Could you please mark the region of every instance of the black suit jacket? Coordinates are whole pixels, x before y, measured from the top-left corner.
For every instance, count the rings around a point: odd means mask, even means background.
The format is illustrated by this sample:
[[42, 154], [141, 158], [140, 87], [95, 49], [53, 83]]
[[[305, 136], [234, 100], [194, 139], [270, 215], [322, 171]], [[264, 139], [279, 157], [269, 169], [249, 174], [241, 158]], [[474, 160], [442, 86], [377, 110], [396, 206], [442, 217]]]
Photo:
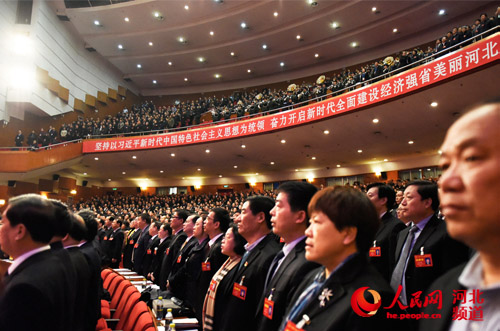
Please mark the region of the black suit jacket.
[[460, 306], [460, 302], [458, 299], [454, 305], [453, 302], [454, 297], [453, 292], [455, 290], [465, 290], [466, 288], [461, 285], [457, 280], [465, 267], [466, 263], [464, 263], [452, 269], [440, 277], [430, 285], [425, 294], [420, 297], [425, 298], [430, 293], [436, 290], [440, 290], [442, 294], [442, 309], [438, 309], [438, 305], [429, 305], [423, 309], [424, 313], [431, 314], [441, 314], [441, 318], [437, 319], [423, 319], [419, 321], [419, 330], [424, 331], [441, 331], [449, 330], [452, 320], [453, 312], [453, 308]]
[[132, 269], [133, 268], [133, 264], [131, 260], [134, 247], [134, 246], [138, 239], [140, 234], [140, 230], [136, 229], [132, 229], [128, 232], [127, 236], [127, 240], [125, 244], [123, 255], [123, 266], [126, 268]]
[[149, 242], [146, 248], [146, 255], [144, 256], [143, 265], [143, 270], [145, 275], [147, 276], [151, 269], [152, 262], [154, 258], [154, 255], [158, 246], [160, 242], [160, 237], [156, 236]]
[[[86, 309], [89, 303], [88, 301], [89, 295], [88, 295], [90, 288], [91, 271], [86, 259], [79, 247], [71, 247], [66, 249], [68, 251], [76, 272], [77, 278], [76, 295], [76, 299], [74, 321], [74, 330], [85, 330], [90, 331], [89, 325], [86, 325]], [[92, 329], [95, 330], [95, 324]]]
[[[306, 305], [297, 318], [291, 321], [297, 324], [305, 313], [310, 319], [310, 323], [304, 326], [304, 330], [311, 331], [357, 330], [361, 331], [374, 330], [403, 330], [400, 321], [386, 318], [386, 312], [383, 308], [391, 303], [394, 297], [394, 293], [388, 284], [369, 262], [364, 254], [357, 253], [329, 277], [322, 286], [317, 297]], [[362, 317], [355, 313], [351, 305], [351, 298], [356, 290], [362, 287], [367, 287], [380, 293], [382, 304], [375, 315], [370, 317]], [[310, 273], [299, 287], [287, 308], [287, 316], [304, 290], [306, 290], [314, 280], [316, 276], [324, 272], [323, 267]], [[330, 290], [332, 294], [328, 300], [322, 300], [326, 303], [322, 306], [318, 296], [324, 291]], [[373, 296], [366, 290], [364, 294], [368, 302], [373, 302]]]
[[31, 256], [20, 264], [10, 275], [4, 278], [5, 289], [0, 299], [0, 330], [28, 331], [33, 329], [51, 331], [65, 331], [74, 329], [73, 321], [63, 317], [73, 316], [75, 302], [70, 293], [74, 293], [73, 288], [77, 285], [69, 280], [65, 271], [65, 266], [52, 250], [47, 250]]
[[[420, 234], [413, 247], [408, 260], [405, 276], [407, 298], [411, 298], [413, 293], [420, 291], [425, 291], [434, 280], [456, 266], [467, 261], [470, 253], [468, 247], [461, 243], [453, 239], [448, 235], [445, 222], [433, 215]], [[424, 247], [424, 254], [431, 254], [433, 267], [415, 267], [414, 255], [420, 255], [421, 247]], [[396, 249], [396, 256], [395, 261], [397, 262], [410, 228], [407, 228], [399, 233]]]
[[179, 252], [176, 257], [171, 270], [170, 274], [168, 278], [170, 289], [174, 296], [184, 301], [186, 297], [186, 289], [182, 284], [179, 280], [179, 272], [185, 264], [186, 261], [190, 255], [194, 247], [198, 244], [198, 241], [193, 235], [189, 240]]
[[[256, 313], [256, 320], [259, 322], [257, 330], [266, 331], [271, 331], [278, 330], [285, 313], [287, 306], [294, 295], [297, 288], [301, 283], [306, 275], [312, 270], [319, 267], [320, 265], [306, 260], [305, 255], [305, 242], [306, 238], [298, 242], [286, 257], [276, 271], [274, 276], [265, 289], [261, 297]], [[272, 316], [272, 320], [263, 315], [264, 299], [269, 297], [272, 291], [272, 300], [274, 303], [274, 311]]]
[[381, 256], [369, 257], [370, 263], [378, 270], [387, 282], [390, 282], [392, 271], [395, 267], [394, 260], [396, 250], [397, 238], [400, 231], [406, 229], [406, 225], [389, 211], [388, 211], [381, 217], [381, 225], [375, 236], [376, 246], [380, 248]]
[[92, 242], [87, 242], [80, 246], [80, 250], [86, 259], [89, 267], [90, 275], [88, 297], [88, 303], [85, 309], [86, 321], [87, 330], [95, 329], [98, 320], [101, 316], [101, 299], [103, 292], [103, 284], [101, 276], [101, 261], [98, 253]]
[[151, 237], [149, 234], [149, 225], [142, 230], [133, 252], [134, 264], [134, 271], [141, 275], [144, 275], [143, 265], [143, 261], [146, 254], [148, 244]]
[[159, 285], [161, 290], [166, 290], [166, 284], [174, 262], [178, 255], [180, 249], [182, 245], [187, 237], [186, 233], [182, 230], [174, 235], [170, 244], [166, 250], [162, 262], [159, 280]]
[[233, 284], [236, 282], [239, 283], [244, 275], [243, 285], [247, 288], [245, 301], [232, 295], [233, 286], [229, 290], [225, 295], [226, 306], [224, 312], [224, 318], [220, 330], [228, 331], [234, 330], [237, 325], [239, 331], [255, 331], [257, 328], [257, 322], [255, 319], [255, 315], [264, 287], [268, 269], [274, 257], [281, 247], [275, 240], [275, 236], [271, 233], [263, 237], [265, 238], [254, 247], [240, 269], [236, 271], [232, 280]]
[[172, 238], [173, 237], [168, 237], [156, 247], [155, 248], [153, 253], [153, 257], [150, 268], [150, 272], [152, 273], [155, 280], [155, 283], [159, 283], [158, 282], [160, 275], [162, 262], [165, 254], [166, 249], [167, 249], [171, 242]]
[[121, 260], [123, 244], [124, 240], [124, 234], [122, 230], [120, 229], [116, 229], [118, 230], [112, 232], [109, 237], [108, 239], [109, 245], [109, 258], [111, 259], [115, 259], [118, 261], [112, 264], [117, 268]]

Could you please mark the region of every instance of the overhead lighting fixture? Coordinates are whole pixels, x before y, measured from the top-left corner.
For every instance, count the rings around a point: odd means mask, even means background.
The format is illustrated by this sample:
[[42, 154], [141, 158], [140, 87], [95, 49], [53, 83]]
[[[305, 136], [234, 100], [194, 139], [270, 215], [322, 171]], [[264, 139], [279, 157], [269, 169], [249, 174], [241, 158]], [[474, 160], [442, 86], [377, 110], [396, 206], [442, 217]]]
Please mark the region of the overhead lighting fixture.
[[153, 42], [150, 41], [148, 44], [150, 45], [148, 46], [153, 46]]
[[247, 69], [247, 73], [251, 73], [251, 69]]
[[197, 171], [201, 171], [201, 168], [198, 168]]
[[205, 62], [205, 58], [201, 57], [200, 58], [199, 56], [198, 61], [202, 63]]
[[169, 61], [168, 64], [170, 66], [172, 66], [172, 62]]
[[360, 153], [364, 152], [360, 149], [356, 152]]
[[314, 56], [316, 57], [314, 58], [318, 58], [319, 56], [319, 54], [317, 52]]
[[334, 29], [339, 29], [340, 27], [339, 23], [337, 22], [332, 22], [331, 27]]
[[123, 45], [122, 44], [118, 44], [117, 48], [118, 46], [118, 49], [122, 50], [123, 49]]
[[110, 177], [108, 180], [109, 181], [111, 181]]
[[325, 130], [322, 132], [326, 135], [330, 133], [330, 131], [329, 130]]
[[336, 167], [339, 168], [342, 166], [339, 164], [337, 164]]
[[233, 58], [235, 55], [235, 53], [234, 52], [230, 52], [230, 54]]
[[265, 44], [263, 44], [262, 47], [265, 51], [266, 50], [268, 46]]
[[184, 77], [184, 81], [187, 82], [188, 80], [187, 76], [185, 79]]
[[316, 157], [314, 156], [311, 157], [312, 160], [316, 160]]
[[175, 153], [171, 153], [171, 155], [170, 153], [171, 157], [175, 157]]
[[124, 175], [127, 173], [124, 171], [121, 173]]
[[189, 10], [189, 6], [187, 5], [185, 5], [184, 8], [185, 10]]
[[221, 76], [220, 74], [215, 74], [214, 77], [218, 79], [222, 77]]
[[160, 12], [156, 11], [153, 13], [153, 17], [154, 15], [155, 19], [160, 20], [160, 21], [164, 19], [164, 18], [161, 14]]
[[152, 82], [153, 84], [157, 84], [157, 80], [153, 80]]
[[88, 174], [85, 172], [82, 174], [85, 176]]
[[247, 146], [243, 144], [242, 143], [241, 148], [245, 149], [246, 147]]
[[276, 17], [279, 15], [278, 12], [274, 12], [273, 15]]
[[124, 20], [125, 22], [129, 22], [129, 18], [127, 17], [125, 17]]
[[398, 29], [396, 28], [394, 28], [393, 31], [393, 33], [398, 33]]
[[380, 13], [380, 12], [376, 7], [372, 7], [372, 12], [376, 14]]
[[379, 123], [379, 119], [375, 118], [371, 121], [374, 123]]
[[234, 165], [233, 168], [235, 168], [235, 169], [239, 167], [236, 165]]
[[210, 153], [210, 150], [208, 149], [205, 150], [206, 153]]
[[438, 14], [441, 16], [445, 15], [446, 13], [447, 12], [443, 9], [439, 10]]
[[412, 145], [413, 143], [414, 145], [414, 141], [410, 140], [409, 142], [408, 140], [408, 144]]
[[137, 159], [137, 156], [133, 155], [135, 156], [132, 156], [132, 159]]
[[164, 171], [162, 170], [160, 170], [160, 173], [164, 173]]
[[429, 105], [432, 107], [437, 107], [438, 105], [438, 103], [434, 101], [435, 102], [433, 102]]
[[94, 22], [95, 27], [96, 26], [100, 26], [100, 21], [96, 20]]
[[298, 41], [302, 40], [301, 36], [299, 35], [297, 35], [296, 38]]
[[385, 162], [386, 162], [389, 160], [387, 159], [382, 160]]
[[285, 66], [285, 63], [284, 62], [280, 62], [280, 66], [283, 67]]
[[313, 7], [317, 6], [318, 5], [317, 1], [313, 0], [307, 0], [308, 4], [312, 6]]
[[271, 161], [270, 164], [273, 165], [276, 163], [273, 161]]
[[356, 42], [352, 42], [351, 45], [351, 47], [355, 48], [359, 47], [358, 43]]
[[210, 31], [209, 33], [212, 37], [214, 35], [214, 31]]
[[298, 172], [299, 170], [300, 169], [295, 169], [295, 172]]
[[246, 29], [247, 28], [247, 24], [244, 22], [243, 22], [240, 24], [241, 28]]
[[178, 40], [179, 42], [184, 44], [187, 43], [187, 42], [185, 38], [181, 36], [182, 37], [178, 37]]
[[142, 65], [141, 64], [137, 64], [137, 68], [140, 69], [142, 68]]
[[442, 154], [442, 150], [438, 150], [438, 154], [442, 155], [440, 154]]
[[220, 178], [224, 177], [222, 175], [218, 175], [219, 179]]
[[285, 144], [286, 142], [285, 138], [284, 140], [283, 138], [281, 141], [282, 144]]
[[96, 160], [96, 161], [100, 159], [97, 157], [95, 157], [94, 160]]

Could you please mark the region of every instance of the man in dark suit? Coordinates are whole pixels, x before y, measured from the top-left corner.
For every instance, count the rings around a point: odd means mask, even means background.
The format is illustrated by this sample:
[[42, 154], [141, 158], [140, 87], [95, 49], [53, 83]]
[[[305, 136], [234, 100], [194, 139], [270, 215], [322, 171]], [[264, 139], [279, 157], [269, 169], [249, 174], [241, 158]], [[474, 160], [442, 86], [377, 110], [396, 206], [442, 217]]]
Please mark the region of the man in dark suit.
[[158, 280], [158, 284], [161, 290], [165, 291], [167, 286], [167, 281], [174, 262], [178, 255], [180, 249], [182, 245], [187, 237], [183, 230], [183, 225], [188, 216], [187, 210], [178, 210], [174, 211], [174, 214], [171, 220], [171, 225], [173, 236], [170, 244], [166, 250], [163, 259], [161, 267], [160, 276]]
[[237, 327], [238, 330], [243, 330], [254, 331], [257, 327], [257, 322], [255, 319], [255, 315], [264, 287], [268, 270], [271, 263], [274, 257], [281, 247], [275, 239], [275, 235], [271, 233], [271, 218], [270, 211], [274, 206], [274, 200], [265, 196], [251, 196], [244, 202], [241, 213], [236, 220], [239, 232], [248, 242], [245, 246], [246, 252], [243, 256], [239, 266], [233, 277], [234, 285], [230, 294], [226, 296], [225, 317], [220, 330], [233, 330]]
[[122, 255], [122, 251], [124, 240], [124, 234], [121, 228], [122, 223], [120, 220], [114, 219], [111, 226], [113, 231], [109, 234], [108, 243], [109, 243], [108, 248], [108, 255], [111, 261], [110, 266], [112, 268], [118, 268], [121, 261]]
[[134, 247], [133, 255], [134, 271], [141, 275], [145, 275], [143, 268], [143, 261], [146, 254], [146, 248], [151, 238], [149, 234], [149, 227], [151, 222], [151, 218], [149, 214], [144, 213], [139, 216], [139, 228], [141, 232], [137, 242]]
[[500, 210], [497, 199], [500, 195], [500, 176], [499, 172], [500, 154], [500, 99], [497, 100], [480, 106], [467, 113], [450, 127], [441, 148], [442, 152], [440, 163], [443, 172], [439, 182], [440, 186], [439, 191], [442, 209], [450, 236], [465, 243], [477, 251], [467, 264], [456, 268], [444, 275], [431, 285], [428, 292], [442, 291], [442, 309], [434, 305], [427, 306], [425, 312], [430, 314], [441, 313], [442, 319], [420, 320], [420, 330], [496, 330], [500, 324], [500, 304], [498, 300], [500, 285], [500, 261], [498, 257], [500, 246]]
[[62, 240], [65, 250], [67, 250], [69, 254], [77, 275], [76, 298], [74, 322], [74, 330], [79, 330], [86, 331], [95, 330], [95, 324], [91, 330], [86, 319], [87, 317], [86, 310], [89, 303], [89, 293], [91, 290], [91, 270], [89, 265], [79, 246], [81, 241], [84, 239], [86, 231], [85, 223], [82, 218], [75, 215], [71, 215], [71, 225], [68, 233]]
[[406, 228], [405, 224], [392, 214], [390, 210], [394, 204], [396, 193], [390, 186], [380, 183], [372, 183], [367, 186], [367, 195], [373, 204], [381, 220], [381, 224], [376, 234], [374, 243], [369, 251], [369, 260], [385, 279], [389, 282], [394, 266], [394, 258], [397, 240], [397, 236], [399, 232]]
[[446, 224], [436, 216], [439, 205], [438, 190], [437, 185], [428, 181], [414, 181], [409, 183], [404, 192], [404, 198], [400, 207], [404, 216], [412, 221], [413, 225], [399, 233], [397, 242], [395, 259], [396, 265], [391, 277], [391, 288], [397, 293], [402, 304], [409, 307], [409, 312], [418, 309], [411, 303], [412, 294], [421, 291], [425, 291], [434, 280], [452, 268], [466, 261], [470, 255], [468, 247], [450, 237], [446, 230]]
[[165, 224], [161, 225], [158, 232], [159, 243], [157, 247], [156, 246], [153, 253], [153, 257], [150, 269], [149, 278], [153, 281], [159, 279], [161, 268], [161, 266], [165, 252], [169, 245], [172, 239], [172, 230], [169, 224], [165, 223]]
[[131, 228], [128, 232], [127, 234], [127, 238], [124, 249], [123, 258], [123, 264], [124, 268], [133, 269], [132, 255], [133, 253], [134, 247], [139, 237], [141, 232], [139, 228], [138, 227], [138, 218], [135, 219], [131, 221]]
[[285, 243], [281, 251], [273, 260], [266, 276], [266, 284], [256, 312], [256, 319], [258, 323], [258, 331], [273, 331], [278, 330], [287, 307], [297, 288], [307, 274], [313, 269], [319, 267], [317, 263], [306, 261], [305, 256], [305, 231], [309, 223], [307, 208], [309, 201], [317, 190], [315, 186], [306, 182], [299, 182], [291, 181], [280, 185], [275, 205], [270, 213], [273, 233], [281, 237]]
[[88, 304], [85, 309], [85, 329], [90, 331], [96, 328], [97, 321], [101, 316], [101, 298], [103, 295], [103, 285], [101, 275], [101, 259], [94, 241], [97, 236], [98, 227], [95, 213], [87, 209], [79, 211], [75, 216], [82, 219], [84, 221], [86, 230], [85, 235], [80, 245], [81, 251], [88, 263], [90, 271], [90, 283], [88, 295]]
[[[33, 194], [28, 194], [9, 199], [9, 204], [3, 214], [0, 230], [0, 245], [5, 252], [13, 257], [14, 261], [8, 270], [8, 274], [4, 279], [4, 290], [0, 297], [0, 330], [33, 330], [34, 326], [38, 330], [55, 330], [59, 331], [72, 330], [74, 326], [63, 316], [73, 316], [74, 308], [74, 301], [68, 294], [73, 292], [74, 285], [66, 276], [65, 267], [61, 261], [50, 248], [49, 243], [55, 232], [55, 214], [53, 204], [40, 196]], [[27, 311], [27, 306], [32, 308]]]
[[158, 235], [161, 223], [155, 221], [150, 224], [149, 230], [149, 234], [151, 238], [146, 248], [146, 254], [144, 258], [143, 264], [143, 268], [146, 274], [146, 278], [150, 278], [151, 267], [153, 259], [154, 259], [154, 255], [160, 243], [160, 239]]

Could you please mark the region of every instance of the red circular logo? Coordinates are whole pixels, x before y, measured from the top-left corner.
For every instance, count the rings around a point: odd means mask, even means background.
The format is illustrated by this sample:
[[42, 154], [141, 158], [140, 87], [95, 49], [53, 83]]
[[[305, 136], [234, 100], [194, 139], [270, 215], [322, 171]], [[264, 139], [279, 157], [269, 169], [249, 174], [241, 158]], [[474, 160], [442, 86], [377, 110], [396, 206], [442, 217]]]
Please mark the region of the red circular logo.
[[[381, 305], [381, 296], [377, 291], [373, 290], [368, 287], [362, 287], [354, 292], [351, 298], [351, 305], [354, 312], [360, 316], [365, 317], [369, 317], [373, 316], [377, 312]], [[365, 298], [364, 294], [367, 289], [369, 293], [373, 296], [373, 303], [368, 302]]]

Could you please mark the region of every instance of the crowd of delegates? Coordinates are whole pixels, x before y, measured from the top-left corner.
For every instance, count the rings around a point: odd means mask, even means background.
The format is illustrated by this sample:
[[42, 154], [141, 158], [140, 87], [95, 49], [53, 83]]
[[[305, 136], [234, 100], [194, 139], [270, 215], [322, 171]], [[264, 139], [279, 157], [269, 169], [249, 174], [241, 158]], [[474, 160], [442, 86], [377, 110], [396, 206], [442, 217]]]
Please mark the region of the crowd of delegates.
[[213, 122], [230, 119], [232, 114], [239, 118], [247, 114], [263, 113], [288, 109], [298, 104], [303, 104], [312, 99], [325, 97], [327, 95], [336, 95], [352, 89], [366, 85], [368, 81], [383, 79], [395, 71], [405, 67], [409, 68], [423, 59], [431, 60], [436, 56], [446, 55], [446, 50], [462, 42], [469, 40], [464, 46], [475, 41], [478, 35], [500, 24], [500, 9], [497, 9], [493, 17], [488, 18], [487, 14], [483, 14], [470, 26], [455, 27], [444, 36], [436, 40], [435, 48], [429, 47], [425, 50], [418, 48], [403, 51], [399, 53], [363, 66], [357, 69], [343, 69], [326, 76], [313, 83], [291, 84], [287, 90], [280, 90], [265, 88], [261, 90], [243, 91], [238, 91], [227, 97], [201, 97], [196, 100], [178, 102], [174, 105], [158, 106], [149, 101], [125, 109], [116, 115], [103, 118], [80, 118], [72, 123], [63, 124], [58, 131], [51, 126], [46, 132], [42, 127], [37, 134], [33, 129], [26, 139], [20, 130], [15, 138], [15, 145], [19, 147], [26, 145], [34, 149], [51, 145], [56, 143], [95, 136], [120, 134], [125, 135], [153, 131], [158, 132], [200, 124], [201, 116], [210, 111]]
[[[386, 329], [431, 330], [497, 330], [500, 322], [500, 265], [497, 254], [500, 242], [499, 174], [500, 152], [500, 99], [477, 107], [460, 118], [448, 131], [443, 145], [440, 165], [444, 171], [438, 185], [430, 180], [415, 180], [403, 184], [371, 183], [363, 193], [361, 187], [339, 186], [319, 189], [307, 182], [283, 182], [273, 194], [231, 194], [227, 197], [218, 196], [130, 197], [93, 199], [78, 206], [77, 213], [58, 201], [48, 200], [34, 194], [11, 198], [2, 216], [0, 243], [2, 250], [14, 259], [4, 277], [0, 294], [0, 330], [31, 330], [35, 325], [38, 330], [94, 330], [102, 294], [100, 267], [124, 265], [158, 284], [166, 298], [176, 297], [194, 311], [202, 330], [267, 330], [382, 330]], [[231, 216], [229, 208], [237, 207]]]

